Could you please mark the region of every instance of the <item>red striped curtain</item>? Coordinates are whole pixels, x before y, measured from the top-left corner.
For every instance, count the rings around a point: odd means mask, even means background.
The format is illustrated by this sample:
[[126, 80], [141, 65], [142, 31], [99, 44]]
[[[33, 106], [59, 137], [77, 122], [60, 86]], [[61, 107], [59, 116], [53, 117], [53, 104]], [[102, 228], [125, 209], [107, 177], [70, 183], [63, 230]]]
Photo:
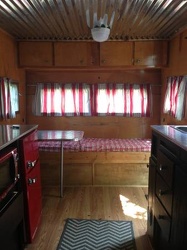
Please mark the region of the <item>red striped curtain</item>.
[[1, 119], [8, 119], [16, 117], [16, 113], [19, 109], [19, 97], [18, 88], [18, 84], [12, 81], [11, 79], [7, 78], [3, 77], [5, 78], [0, 78], [0, 115]]
[[164, 107], [163, 112], [171, 115], [177, 119], [180, 120], [183, 118], [184, 112], [184, 105], [186, 86], [187, 80], [187, 76], [171, 76], [173, 77], [168, 77], [167, 82], [165, 97], [164, 103]]
[[95, 115], [99, 115], [103, 116], [108, 115], [116, 115], [130, 117], [149, 117], [151, 113], [151, 91], [150, 84], [95, 84], [94, 87], [94, 93], [95, 111]]
[[91, 96], [91, 87], [89, 84], [81, 83], [77, 84], [71, 83], [64, 84], [58, 83], [41, 83], [36, 85], [37, 87], [33, 109], [34, 114], [41, 116], [83, 116], [90, 115], [91, 113], [90, 94]]
[[37, 85], [37, 89], [33, 109], [34, 114], [42, 116], [82, 116], [99, 115], [103, 116], [110, 115], [115, 115], [131, 117], [149, 117], [151, 112], [151, 92], [149, 84], [95, 84], [91, 85], [83, 83], [75, 84], [70, 83], [66, 84], [54, 83], [48, 83], [42, 84], [42, 83]]

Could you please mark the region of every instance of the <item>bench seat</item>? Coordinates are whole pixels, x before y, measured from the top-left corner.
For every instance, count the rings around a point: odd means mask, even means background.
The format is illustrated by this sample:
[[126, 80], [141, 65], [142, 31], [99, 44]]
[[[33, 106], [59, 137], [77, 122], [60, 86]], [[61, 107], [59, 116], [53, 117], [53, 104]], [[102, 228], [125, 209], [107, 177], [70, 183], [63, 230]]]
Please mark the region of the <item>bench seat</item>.
[[[64, 141], [63, 143], [63, 147], [64, 151], [73, 152], [126, 152], [150, 152], [151, 146], [151, 140], [149, 139], [120, 139], [112, 138], [114, 139], [96, 138], [84, 138], [80, 141]], [[41, 151], [54, 152], [59, 152], [61, 149], [61, 142], [59, 141], [39, 141], [39, 150]]]
[[[101, 186], [106, 185], [114, 186], [118, 185], [127, 186], [148, 186], [148, 170], [147, 165], [149, 161], [151, 146], [151, 139], [123, 139], [87, 138], [83, 138], [82, 140], [77, 142], [67, 141], [63, 143], [64, 153], [64, 185], [67, 186], [93, 185], [97, 185]], [[42, 177], [42, 182], [44, 186], [54, 186], [59, 185], [59, 173], [60, 155], [61, 143], [58, 141], [39, 141], [39, 147]]]

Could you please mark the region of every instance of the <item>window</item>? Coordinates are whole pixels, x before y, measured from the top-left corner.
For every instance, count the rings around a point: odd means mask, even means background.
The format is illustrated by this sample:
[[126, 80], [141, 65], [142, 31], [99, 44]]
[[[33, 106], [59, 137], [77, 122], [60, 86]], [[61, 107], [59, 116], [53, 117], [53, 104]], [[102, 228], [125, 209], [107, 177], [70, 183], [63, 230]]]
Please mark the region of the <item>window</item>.
[[141, 117], [149, 117], [151, 112], [151, 93], [149, 84], [92, 84], [80, 83], [74, 84], [70, 83], [66, 84], [54, 83], [47, 83], [43, 84], [41, 83], [37, 85], [37, 87], [34, 104], [33, 108], [34, 114], [38, 115], [57, 116], [78, 116], [82, 115], [87, 116], [95, 115], [99, 116], [114, 115], [125, 116], [132, 117], [130, 116]]
[[10, 100], [11, 109], [12, 117], [15, 117], [16, 116], [16, 112], [20, 111], [19, 110], [19, 99], [18, 84], [13, 82], [10, 82], [9, 89], [10, 87], [10, 98], [11, 102]]
[[19, 97], [18, 88], [18, 84], [7, 78], [0, 78], [0, 100], [1, 104], [0, 109], [0, 115], [2, 119], [7, 119], [14, 118], [16, 115], [16, 113], [19, 109]]
[[94, 94], [96, 106], [96, 115], [118, 115], [131, 117], [132, 116], [140, 117], [145, 116], [145, 117], [150, 116], [150, 102], [151, 104], [150, 97], [150, 85], [146, 84], [97, 84], [95, 90]]
[[183, 118], [184, 112], [184, 105], [186, 86], [187, 80], [187, 76], [175, 76], [173, 77], [168, 77], [167, 82], [165, 97], [164, 103], [164, 107], [163, 112], [166, 113], [170, 114], [177, 119], [180, 120]]
[[62, 115], [70, 116], [91, 115], [91, 107], [90, 100], [91, 90], [91, 86], [87, 84], [81, 83], [83, 84], [70, 84], [50, 83], [42, 84], [42, 83], [37, 85], [37, 89], [35, 97], [34, 107], [33, 108], [36, 115], [59, 116], [64, 116]]

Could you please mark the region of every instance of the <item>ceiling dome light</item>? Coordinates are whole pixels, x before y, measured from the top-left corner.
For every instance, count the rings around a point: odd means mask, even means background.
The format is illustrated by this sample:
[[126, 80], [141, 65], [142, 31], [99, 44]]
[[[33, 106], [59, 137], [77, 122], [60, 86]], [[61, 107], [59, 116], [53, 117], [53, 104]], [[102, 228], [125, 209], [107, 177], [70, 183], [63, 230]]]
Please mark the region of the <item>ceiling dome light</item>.
[[88, 27], [91, 28], [91, 32], [93, 40], [97, 42], [103, 42], [108, 40], [110, 33], [110, 32], [114, 19], [115, 12], [113, 11], [110, 21], [109, 25], [107, 24], [108, 20], [108, 14], [105, 14], [103, 18], [97, 19], [97, 13], [94, 13], [93, 18], [93, 28], [90, 27], [90, 17], [89, 10], [87, 10], [86, 13], [86, 18]]
[[91, 32], [93, 40], [97, 42], [103, 42], [108, 40], [110, 33], [110, 29], [108, 28], [101, 27], [97, 27], [92, 29], [91, 28]]

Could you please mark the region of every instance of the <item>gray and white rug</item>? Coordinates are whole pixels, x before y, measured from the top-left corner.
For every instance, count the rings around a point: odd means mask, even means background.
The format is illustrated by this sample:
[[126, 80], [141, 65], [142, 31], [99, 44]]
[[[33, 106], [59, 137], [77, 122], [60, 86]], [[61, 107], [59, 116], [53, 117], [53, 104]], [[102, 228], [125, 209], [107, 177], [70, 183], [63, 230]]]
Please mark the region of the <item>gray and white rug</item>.
[[132, 221], [123, 221], [101, 220], [74, 219], [67, 219], [63, 232], [58, 245], [57, 250], [136, 250]]

